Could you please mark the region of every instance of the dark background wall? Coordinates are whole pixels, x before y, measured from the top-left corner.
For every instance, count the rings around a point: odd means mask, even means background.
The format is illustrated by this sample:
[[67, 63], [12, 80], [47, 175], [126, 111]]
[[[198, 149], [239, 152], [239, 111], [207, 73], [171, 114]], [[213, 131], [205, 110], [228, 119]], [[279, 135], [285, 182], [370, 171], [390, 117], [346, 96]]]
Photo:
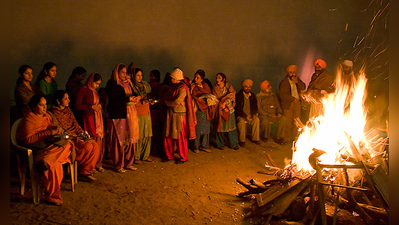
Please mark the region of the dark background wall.
[[363, 66], [369, 81], [369, 94], [383, 103], [381, 111], [387, 111], [388, 103], [388, 29], [389, 3], [383, 0], [356, 0], [318, 1], [314, 0], [294, 1], [268, 1], [254, 0], [210, 1], [178, 0], [164, 1], [160, 0], [138, 1], [91, 1], [18, 0], [11, 2], [11, 60], [10, 100], [13, 104], [13, 95], [18, 67], [24, 63], [33, 67], [34, 82], [45, 61], [54, 61], [58, 66], [56, 80], [60, 89], [64, 89], [66, 82], [75, 66], [82, 66], [90, 73], [96, 71], [104, 77], [103, 87], [116, 64], [121, 63], [128, 65], [134, 60], [144, 71], [144, 79], [149, 80], [149, 72], [153, 69], [160, 69], [162, 76], [176, 66], [180, 67], [188, 77], [192, 78], [195, 71], [200, 68], [204, 69], [208, 78], [213, 82], [216, 72], [224, 72], [229, 82], [239, 91], [242, 79], [250, 78], [254, 80], [253, 92], [259, 92], [259, 83], [265, 79], [269, 80], [277, 93], [280, 80], [285, 76], [285, 67], [291, 63], [299, 66], [299, 75], [307, 84], [314, 69], [312, 63], [315, 58], [323, 58], [327, 63], [327, 70], [336, 73], [338, 64], [345, 59], [354, 60], [356, 70]]

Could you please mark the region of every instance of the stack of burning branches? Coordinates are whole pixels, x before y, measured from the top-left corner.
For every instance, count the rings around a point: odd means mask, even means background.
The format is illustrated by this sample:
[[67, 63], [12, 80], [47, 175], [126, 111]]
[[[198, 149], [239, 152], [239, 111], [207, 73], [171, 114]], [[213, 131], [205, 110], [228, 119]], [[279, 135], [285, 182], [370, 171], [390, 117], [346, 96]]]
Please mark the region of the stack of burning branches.
[[[248, 182], [239, 178], [236, 180], [248, 190], [241, 193], [237, 197], [252, 199], [252, 203], [245, 215], [246, 219], [257, 219], [260, 224], [346, 224], [350, 222], [355, 225], [355, 218], [363, 224], [388, 224], [389, 203], [387, 139], [381, 138], [374, 140], [370, 138], [375, 144], [371, 146], [381, 154], [369, 155], [370, 150], [360, 149], [366, 145], [358, 144], [359, 148], [353, 143], [349, 135], [347, 135], [350, 144], [349, 149], [343, 148], [339, 151], [342, 163], [328, 164], [322, 164], [318, 158], [327, 152], [314, 148], [312, 154], [307, 158], [313, 170], [309, 171], [298, 170], [296, 163], [289, 163], [284, 169], [278, 168], [268, 154], [269, 163], [265, 165], [267, 171], [258, 171], [263, 174], [274, 175], [275, 179], [262, 182], [252, 179]], [[373, 132], [369, 131], [369, 135]]]

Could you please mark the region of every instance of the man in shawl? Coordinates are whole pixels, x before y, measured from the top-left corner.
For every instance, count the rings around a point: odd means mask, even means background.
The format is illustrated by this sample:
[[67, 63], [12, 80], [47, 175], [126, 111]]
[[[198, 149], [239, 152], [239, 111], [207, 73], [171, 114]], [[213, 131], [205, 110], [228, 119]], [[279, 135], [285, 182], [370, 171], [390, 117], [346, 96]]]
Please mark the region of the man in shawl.
[[237, 128], [239, 132], [239, 139], [240, 143], [239, 143], [241, 147], [245, 147], [245, 143], [246, 135], [247, 124], [251, 126], [251, 139], [255, 144], [260, 144], [259, 137], [259, 131], [260, 121], [258, 117], [258, 110], [257, 99], [254, 93], [251, 92], [251, 88], [254, 82], [250, 79], [245, 79], [241, 84], [242, 88], [236, 95], [236, 99], [235, 114], [237, 118]]
[[308, 116], [304, 121], [306, 121], [310, 118], [319, 116], [321, 113], [323, 108], [321, 100], [326, 94], [331, 93], [335, 91], [335, 86], [334, 82], [336, 78], [325, 69], [327, 65], [325, 61], [321, 59], [316, 59], [313, 64], [314, 64], [315, 72], [312, 76], [306, 92], [302, 96], [306, 101], [310, 103], [309, 111]]
[[192, 104], [192, 98], [188, 86], [183, 82], [184, 78], [184, 74], [179, 68], [175, 68], [171, 73], [171, 84], [164, 96], [165, 105], [167, 106], [167, 111], [164, 134], [164, 148], [167, 159], [165, 160], [168, 161], [174, 159], [174, 148], [175, 146], [180, 157], [180, 160], [175, 163], [179, 164], [187, 162], [188, 158], [188, 150], [187, 135], [190, 140], [196, 138], [195, 126], [197, 122]]
[[262, 141], [267, 142], [270, 135], [270, 131], [271, 127], [269, 123], [277, 124], [277, 132], [275, 142], [278, 144], [283, 145], [285, 144], [284, 137], [284, 131], [286, 128], [287, 121], [280, 106], [278, 98], [276, 94], [272, 92], [272, 87], [270, 83], [266, 80], [260, 84], [261, 91], [257, 95], [258, 107], [258, 111], [261, 125], [260, 125], [263, 132], [262, 135]]
[[300, 94], [306, 87], [305, 83], [296, 75], [298, 67], [295, 65], [290, 65], [286, 67], [286, 74], [287, 74], [284, 78], [280, 83], [279, 88], [279, 94], [282, 110], [283, 108], [283, 113], [287, 118], [287, 127], [285, 136], [287, 140], [285, 141], [291, 141], [295, 139], [298, 134], [298, 130], [294, 123], [294, 118], [301, 118], [301, 101]]

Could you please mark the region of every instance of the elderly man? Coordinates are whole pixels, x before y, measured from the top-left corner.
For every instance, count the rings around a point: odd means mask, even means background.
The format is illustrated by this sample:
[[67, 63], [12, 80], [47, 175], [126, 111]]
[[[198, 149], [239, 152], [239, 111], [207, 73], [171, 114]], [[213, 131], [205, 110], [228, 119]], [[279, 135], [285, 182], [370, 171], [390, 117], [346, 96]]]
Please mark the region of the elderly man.
[[306, 89], [305, 83], [296, 75], [298, 67], [295, 65], [290, 65], [286, 67], [286, 74], [287, 74], [281, 82], [279, 86], [279, 95], [283, 112], [287, 119], [287, 129], [285, 129], [286, 133], [285, 132], [286, 141], [290, 141], [294, 140], [297, 136], [298, 130], [294, 124], [294, 118], [297, 118], [301, 116], [301, 99], [299, 94]]
[[336, 78], [325, 69], [327, 65], [325, 61], [321, 59], [316, 59], [313, 64], [314, 64], [315, 72], [312, 76], [306, 92], [302, 96], [306, 101], [311, 103], [310, 104], [309, 117], [306, 119], [319, 116], [321, 113], [323, 108], [321, 100], [326, 94], [331, 93], [335, 91], [335, 86], [334, 82]]
[[275, 142], [281, 145], [285, 145], [284, 135], [287, 123], [287, 118], [281, 113], [283, 112], [276, 94], [272, 92], [272, 87], [270, 83], [265, 79], [260, 85], [261, 92], [256, 95], [257, 99], [258, 107], [259, 118], [261, 123], [262, 137], [262, 141], [267, 142], [270, 134], [270, 129], [269, 122], [277, 124], [277, 132]]
[[258, 109], [256, 96], [251, 92], [251, 88], [253, 84], [253, 80], [247, 79], [241, 83], [242, 88], [236, 95], [236, 103], [235, 110], [237, 119], [237, 126], [239, 133], [239, 143], [241, 147], [245, 147], [246, 131], [246, 126], [247, 124], [251, 125], [251, 139], [255, 144], [260, 144], [259, 140], [259, 129], [260, 121], [258, 117]]
[[341, 64], [342, 71], [341, 76], [343, 85], [344, 84], [352, 85], [355, 81], [355, 74], [353, 70], [353, 62], [349, 60], [344, 60]]

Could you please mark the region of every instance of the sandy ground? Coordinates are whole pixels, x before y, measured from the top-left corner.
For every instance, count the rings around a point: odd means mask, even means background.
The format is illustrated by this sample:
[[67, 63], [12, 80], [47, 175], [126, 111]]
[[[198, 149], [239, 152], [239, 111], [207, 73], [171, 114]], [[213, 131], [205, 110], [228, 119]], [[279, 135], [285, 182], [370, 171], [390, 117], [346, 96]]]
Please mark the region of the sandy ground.
[[32, 201], [32, 193], [29, 180], [27, 180], [26, 194], [21, 197], [18, 174], [15, 163], [11, 163], [10, 182], [10, 220], [12, 224], [210, 224], [252, 224], [251, 220], [243, 220], [244, 209], [250, 205], [250, 201], [235, 196], [246, 189], [235, 181], [239, 177], [247, 181], [253, 178], [263, 182], [274, 177], [257, 173], [260, 170], [265, 170], [264, 165], [268, 160], [265, 153], [269, 154], [280, 167], [284, 167], [284, 157], [291, 158], [291, 150], [289, 145], [281, 146], [274, 143], [262, 143], [257, 145], [247, 140], [245, 148], [235, 150], [228, 148], [221, 150], [211, 147], [212, 153], [207, 153], [202, 151], [198, 153], [189, 152], [189, 162], [177, 165], [173, 161], [163, 162], [160, 157], [152, 156], [153, 162], [147, 162], [137, 165], [138, 171], [128, 171], [124, 174], [113, 172], [109, 160], [104, 161], [105, 172], [95, 174], [98, 180], [92, 182], [78, 181], [75, 187], [75, 192], [71, 192], [69, 176], [65, 175], [62, 187], [63, 206], [50, 205], [43, 201], [44, 190], [42, 187], [42, 202], [38, 205], [34, 205]]

